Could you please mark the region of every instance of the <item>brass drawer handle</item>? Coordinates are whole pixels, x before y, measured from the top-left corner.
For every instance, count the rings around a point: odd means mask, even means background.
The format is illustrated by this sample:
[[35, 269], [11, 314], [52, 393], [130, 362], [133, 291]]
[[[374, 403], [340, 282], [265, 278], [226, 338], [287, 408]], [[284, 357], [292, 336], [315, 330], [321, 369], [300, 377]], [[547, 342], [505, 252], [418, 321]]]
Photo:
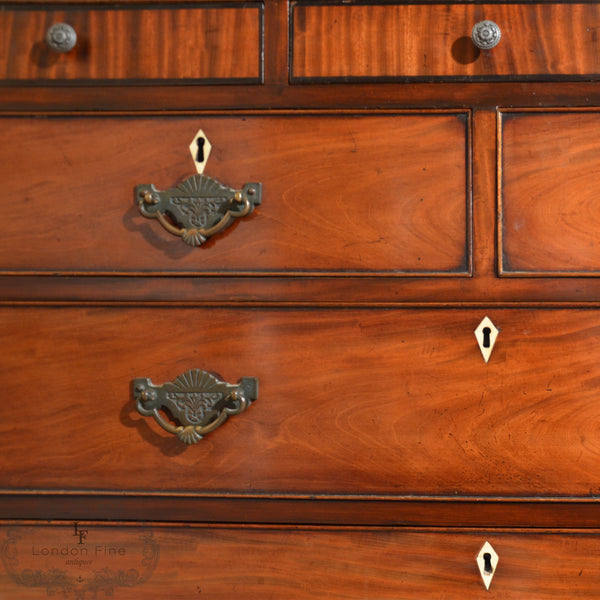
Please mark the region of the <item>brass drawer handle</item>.
[[471, 37], [474, 44], [477, 48], [484, 50], [489, 50], [495, 47], [499, 43], [501, 36], [501, 31], [499, 26], [494, 22], [489, 20], [485, 20], [478, 23], [473, 27]]
[[167, 231], [183, 239], [183, 241], [192, 246], [199, 246], [211, 236], [223, 230], [231, 224], [234, 219], [249, 215], [257, 205], [261, 204], [262, 187], [260, 183], [247, 183], [240, 191], [225, 186], [216, 180], [201, 174], [190, 176], [178, 186], [164, 191], [158, 191], [153, 184], [137, 185], [136, 190], [136, 201], [141, 214], [148, 218], [156, 218]]
[[[258, 397], [258, 379], [251, 377], [242, 377], [237, 384], [229, 384], [216, 375], [199, 369], [193, 369], [182, 374], [173, 381], [155, 386], [149, 378], [137, 378], [133, 380], [133, 393], [138, 412], [145, 416], [151, 416], [168, 432], [174, 434], [185, 444], [195, 444], [206, 434], [213, 431], [226, 421], [229, 416], [241, 413]], [[175, 425], [160, 412], [165, 409], [173, 419], [180, 424]]]
[[64, 23], [58, 23], [51, 26], [46, 33], [46, 42], [53, 51], [60, 53], [67, 53], [75, 47], [77, 40], [77, 35], [74, 29], [71, 25]]

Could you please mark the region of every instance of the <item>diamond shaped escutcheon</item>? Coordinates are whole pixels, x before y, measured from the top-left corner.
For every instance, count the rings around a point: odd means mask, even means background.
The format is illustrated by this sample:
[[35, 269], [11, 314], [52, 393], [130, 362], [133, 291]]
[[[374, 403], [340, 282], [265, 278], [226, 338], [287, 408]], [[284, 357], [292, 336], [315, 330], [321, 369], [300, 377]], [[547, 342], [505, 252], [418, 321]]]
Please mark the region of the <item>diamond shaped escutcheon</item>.
[[199, 174], [203, 173], [211, 151], [212, 147], [208, 139], [201, 128], [194, 137], [189, 147], [196, 169]]
[[488, 363], [499, 333], [498, 329], [486, 315], [474, 332], [476, 339], [485, 362]]
[[499, 561], [499, 557], [490, 543], [486, 541], [480, 550], [476, 558], [477, 564], [484, 584], [487, 590], [489, 589]]

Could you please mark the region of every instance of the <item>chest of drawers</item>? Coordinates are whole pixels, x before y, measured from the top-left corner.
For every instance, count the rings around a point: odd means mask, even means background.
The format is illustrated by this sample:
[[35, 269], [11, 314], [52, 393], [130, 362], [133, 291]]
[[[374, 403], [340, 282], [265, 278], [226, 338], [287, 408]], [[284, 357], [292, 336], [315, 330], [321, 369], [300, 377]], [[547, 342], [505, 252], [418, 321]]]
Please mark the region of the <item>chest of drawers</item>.
[[0, 164], [5, 218], [0, 243], [0, 381], [3, 394], [0, 465], [0, 598], [33, 599], [55, 595], [72, 599], [307, 598], [597, 598], [600, 588], [600, 439], [598, 428], [600, 258], [597, 173], [600, 166], [599, 5], [595, 3], [430, 3], [307, 1], [10, 3], [0, 7]]

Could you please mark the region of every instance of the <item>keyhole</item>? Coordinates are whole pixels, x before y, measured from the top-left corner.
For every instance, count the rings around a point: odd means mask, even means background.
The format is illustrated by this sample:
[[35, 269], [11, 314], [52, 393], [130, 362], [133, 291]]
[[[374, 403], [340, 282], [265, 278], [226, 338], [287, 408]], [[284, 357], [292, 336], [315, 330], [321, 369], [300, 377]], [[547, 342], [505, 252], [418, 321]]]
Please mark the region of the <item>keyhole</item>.
[[489, 348], [491, 344], [490, 340], [491, 328], [489, 327], [485, 327], [482, 329], [483, 339], [483, 347], [485, 348]]
[[199, 137], [196, 141], [198, 147], [196, 159], [197, 162], [203, 163], [205, 159], [204, 156], [204, 152], [205, 138]]
[[483, 554], [484, 566], [484, 572], [487, 574], [492, 574], [493, 572], [493, 567], [491, 561], [491, 553], [487, 552]]

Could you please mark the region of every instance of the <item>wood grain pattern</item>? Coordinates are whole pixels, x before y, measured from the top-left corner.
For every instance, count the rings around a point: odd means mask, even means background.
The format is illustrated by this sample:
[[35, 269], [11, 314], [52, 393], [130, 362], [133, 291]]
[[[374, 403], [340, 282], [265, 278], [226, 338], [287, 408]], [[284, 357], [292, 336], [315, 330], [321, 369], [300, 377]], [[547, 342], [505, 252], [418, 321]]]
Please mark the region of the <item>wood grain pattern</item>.
[[[2, 121], [3, 145], [4, 198], [18, 204], [0, 238], [1, 270], [12, 272], [113, 273], [117, 272], [210, 273], [365, 273], [466, 275], [469, 269], [470, 209], [468, 158], [468, 115], [463, 111], [446, 113], [273, 115], [145, 117], [89, 117], [7, 118]], [[247, 217], [199, 248], [192, 248], [139, 213], [133, 198], [135, 185], [153, 183], [161, 190], [173, 187], [195, 171], [188, 146], [201, 127], [213, 146], [205, 173], [235, 188], [254, 181], [263, 183], [263, 204]]]
[[[0, 239], [0, 385], [3, 411], [0, 427], [0, 599], [13, 600], [59, 597], [140, 600], [207, 598], [262, 600], [357, 599], [595, 598], [600, 596], [598, 393], [600, 280], [594, 239], [597, 105], [599, 3], [522, 2], [503, 4], [318, 0], [113, 2], [66, 0], [59, 4], [17, 0], [0, 11], [0, 177], [5, 218]], [[214, 144], [206, 172], [237, 188], [249, 180], [264, 182], [264, 204], [205, 248], [191, 249], [139, 215], [133, 203], [134, 185], [151, 182], [165, 190], [194, 171], [187, 144], [201, 126]], [[196, 366], [218, 372], [229, 381], [256, 375], [261, 386], [258, 401], [193, 447], [186, 447], [135, 410], [130, 381], [140, 375], [161, 384]], [[41, 40], [55, 19], [74, 23], [81, 43], [67, 56], [50, 54]], [[476, 52], [468, 38], [473, 23], [485, 17], [500, 23], [504, 37], [491, 52]], [[484, 590], [474, 559], [486, 539], [494, 545], [501, 559], [490, 592]], [[482, 359], [472, 332], [486, 313], [502, 331], [488, 365]], [[57, 549], [80, 540], [90, 563], [67, 563]], [[535, 108], [502, 112], [504, 144], [497, 162], [498, 107]], [[528, 237], [515, 234], [521, 217], [527, 218]], [[569, 105], [594, 108], [565, 115]], [[71, 586], [52, 585], [66, 573]], [[498, 176], [505, 195], [497, 206]], [[548, 196], [534, 196], [540, 184]]]
[[[560, 76], [597, 77], [600, 72], [597, 34], [600, 24], [600, 9], [597, 4], [550, 3], [488, 4], [328, 4], [323, 5], [296, 3], [293, 9], [293, 54], [292, 73], [295, 80], [377, 78], [391, 79], [418, 78], [527, 78], [536, 79]], [[479, 51], [470, 40], [471, 28], [484, 18], [494, 21], [501, 27], [502, 39], [492, 51]]]
[[[582, 106], [597, 107], [600, 102], [600, 87], [581, 82], [559, 80], [550, 82], [520, 81], [503, 81], [501, 85], [491, 85], [485, 82], [444, 82], [443, 86], [436, 82], [374, 82], [360, 80], [351, 84], [342, 82], [331, 83], [323, 82], [306, 85], [286, 85], [279, 82], [252, 87], [252, 94], [245, 85], [185, 85], [176, 87], [176, 94], [170, 85], [129, 85], [117, 82], [109, 87], [87, 86], [71, 86], [67, 95], [61, 86], [38, 86], [33, 95], [29, 86], [4, 86], [0, 98], [0, 109], [20, 113], [27, 111], [35, 113], [47, 111], [133, 111], [143, 106], [145, 110], [161, 111], [167, 108], [174, 111], [223, 110], [239, 110], [242, 99], [244, 110], [269, 108], [276, 109], [357, 109], [451, 109], [470, 107], [481, 110], [490, 110], [497, 106], [542, 107]], [[278, 79], [287, 81], [287, 70], [276, 74]]]
[[351, 526], [448, 527], [486, 528], [491, 526], [509, 528], [596, 528], [600, 520], [600, 500], [596, 497], [534, 497], [418, 496], [351, 495], [246, 493], [237, 494], [189, 492], [185, 493], [112, 491], [32, 490], [0, 490], [0, 515], [5, 519], [123, 520], [129, 522], [207, 523], [253, 525], [257, 524]]
[[[261, 3], [248, 3], [243, 7], [236, 6], [175, 8], [156, 6], [151, 9], [126, 7], [120, 9], [101, 7], [39, 10], [23, 8], [0, 10], [0, 29], [3, 33], [0, 49], [0, 79], [24, 82], [94, 80], [128, 80], [132, 81], [181, 79], [196, 80], [233, 80], [259, 83], [262, 75], [261, 54], [262, 44]], [[44, 41], [47, 30], [53, 23], [65, 22], [74, 27], [78, 37], [78, 43], [71, 52], [59, 54], [51, 50]]]
[[[0, 456], [0, 484], [3, 489], [167, 490], [172, 492], [427, 495], [534, 496], [593, 496], [598, 494], [597, 459], [599, 448], [596, 368], [600, 334], [597, 311], [498, 309], [487, 312], [501, 332], [489, 364], [484, 363], [472, 332], [486, 313], [480, 311], [440, 310], [352, 310], [18, 308], [1, 310], [3, 417], [0, 427], [4, 450]], [[156, 384], [171, 380], [191, 367], [215, 371], [234, 383], [241, 376], [259, 377], [261, 394], [256, 404], [189, 449], [136, 411], [129, 386], [135, 377], [150, 377]]]
[[529, 274], [564, 275], [600, 275], [600, 247], [597, 240], [600, 227], [598, 171], [600, 164], [600, 145], [597, 134], [600, 123], [600, 115], [597, 111], [585, 112], [547, 112], [502, 113], [501, 122], [500, 191], [500, 239], [501, 272], [508, 275]]
[[[52, 568], [61, 571], [74, 590], [86, 590], [86, 595], [103, 594], [107, 582], [113, 581], [114, 597], [119, 600], [208, 597], [222, 600], [268, 598], [307, 600], [315, 598], [348, 599], [376, 598], [393, 600], [429, 597], [461, 600], [485, 597], [520, 600], [525, 595], [535, 594], [536, 598], [589, 598], [598, 595], [600, 574], [597, 530], [561, 532], [553, 531], [436, 530], [291, 528], [263, 527], [254, 528], [222, 527], [131, 526], [115, 523], [80, 522], [76, 527], [86, 532], [85, 542], [77, 547], [73, 523], [28, 524], [24, 523], [4, 523], [0, 530], [0, 543], [8, 543], [11, 562], [5, 556], [0, 567], [0, 590], [3, 600], [35, 600], [46, 596], [48, 588], [55, 593], [63, 592], [60, 578], [43, 580]], [[485, 590], [474, 559], [486, 540], [490, 542], [500, 558], [489, 592]], [[137, 582], [146, 571], [140, 560], [144, 546], [158, 549], [157, 559], [145, 581]], [[66, 548], [76, 553], [81, 565], [66, 564], [69, 558], [54, 555], [42, 556], [43, 549]], [[135, 572], [127, 571], [129, 586], [113, 577], [120, 571], [133, 567]], [[41, 576], [37, 578], [16, 579], [26, 569]], [[123, 550], [122, 556], [106, 555], [106, 547]], [[94, 576], [94, 568], [105, 576]]]

